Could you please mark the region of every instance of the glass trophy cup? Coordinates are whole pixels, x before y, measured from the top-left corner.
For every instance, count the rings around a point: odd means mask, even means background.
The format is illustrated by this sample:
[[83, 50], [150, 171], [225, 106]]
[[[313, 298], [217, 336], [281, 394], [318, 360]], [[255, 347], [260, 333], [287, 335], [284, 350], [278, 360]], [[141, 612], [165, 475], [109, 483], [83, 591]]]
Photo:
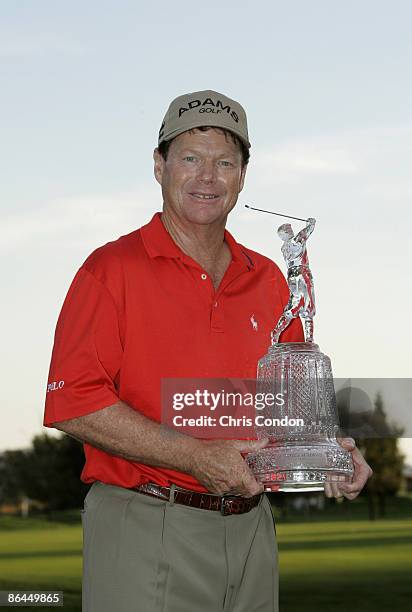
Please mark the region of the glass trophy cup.
[[[351, 454], [342, 448], [335, 438], [339, 427], [331, 364], [329, 357], [322, 353], [313, 341], [313, 319], [315, 312], [313, 281], [308, 261], [306, 242], [315, 227], [315, 219], [308, 219], [305, 228], [295, 235], [290, 224], [284, 224], [278, 230], [278, 235], [283, 241], [282, 252], [288, 268], [289, 300], [271, 336], [272, 343], [267, 352], [258, 362], [256, 391], [267, 397], [281, 398], [280, 402], [265, 404], [262, 410], [256, 410], [256, 432], [259, 439], [267, 438], [269, 442], [265, 448], [247, 455], [246, 460], [257, 480], [263, 483], [266, 491], [298, 492], [323, 490], [326, 482], [351, 482], [353, 474]], [[279, 343], [279, 337], [293, 319], [298, 316], [302, 319], [305, 333], [305, 342]]]

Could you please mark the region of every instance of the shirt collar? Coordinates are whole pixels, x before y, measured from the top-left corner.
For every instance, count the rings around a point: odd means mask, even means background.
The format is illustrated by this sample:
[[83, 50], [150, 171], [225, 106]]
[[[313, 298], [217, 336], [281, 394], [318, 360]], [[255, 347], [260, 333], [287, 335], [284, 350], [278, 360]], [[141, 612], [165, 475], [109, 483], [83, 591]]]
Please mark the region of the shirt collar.
[[[164, 226], [161, 220], [161, 212], [155, 213], [150, 222], [142, 227], [140, 231], [145, 248], [148, 254], [151, 258], [160, 257], [176, 258], [184, 260], [187, 256], [174, 241]], [[243, 247], [239, 244], [227, 230], [225, 230], [225, 239], [230, 249], [232, 257], [232, 261], [240, 264], [250, 271], [256, 269], [253, 260]]]
[[153, 258], [161, 256], [171, 258], [182, 258], [183, 252], [173, 240], [161, 221], [161, 212], [155, 213], [150, 222], [142, 227], [140, 231], [145, 248], [150, 257]]

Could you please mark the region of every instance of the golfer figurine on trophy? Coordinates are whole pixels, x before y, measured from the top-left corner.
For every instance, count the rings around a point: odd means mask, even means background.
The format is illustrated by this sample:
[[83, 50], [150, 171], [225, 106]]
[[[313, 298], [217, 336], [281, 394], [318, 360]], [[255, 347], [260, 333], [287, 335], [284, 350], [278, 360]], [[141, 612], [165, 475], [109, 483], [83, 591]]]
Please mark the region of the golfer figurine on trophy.
[[[258, 481], [263, 482], [266, 491], [275, 490], [294, 492], [323, 490], [325, 482], [351, 482], [353, 474], [352, 456], [340, 446], [335, 437], [339, 426], [330, 359], [320, 351], [318, 345], [313, 342], [313, 318], [315, 311], [313, 280], [309, 265], [306, 243], [315, 226], [315, 218], [305, 219], [306, 226], [295, 236], [290, 223], [279, 226], [278, 235], [283, 240], [282, 253], [287, 265], [287, 277], [290, 294], [289, 300], [271, 335], [272, 343], [266, 355], [259, 360], [257, 375], [257, 392], [283, 398], [283, 405], [266, 405], [259, 411], [261, 418], [257, 421], [264, 424], [256, 428], [258, 438], [268, 438], [270, 443], [263, 449], [247, 455], [246, 460]], [[304, 322], [305, 342], [279, 343], [280, 335], [294, 318], [300, 316]]]
[[306, 242], [313, 230], [317, 221], [313, 218], [309, 218], [305, 227], [295, 236], [290, 224], [281, 225], [278, 229], [278, 235], [284, 242], [281, 250], [287, 265], [287, 279], [290, 292], [289, 301], [272, 334], [272, 344], [278, 343], [281, 334], [289, 324], [291, 320], [299, 315], [304, 320], [305, 338], [306, 342], [313, 342], [313, 318], [315, 314], [315, 306], [313, 280], [309, 265], [306, 246]]

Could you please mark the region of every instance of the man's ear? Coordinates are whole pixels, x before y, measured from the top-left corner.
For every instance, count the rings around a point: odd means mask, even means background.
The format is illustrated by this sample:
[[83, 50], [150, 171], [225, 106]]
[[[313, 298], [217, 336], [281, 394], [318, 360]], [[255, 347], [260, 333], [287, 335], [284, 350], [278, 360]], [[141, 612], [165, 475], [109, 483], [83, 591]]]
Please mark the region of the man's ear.
[[245, 179], [247, 167], [247, 164], [244, 164], [242, 168], [241, 173], [239, 187], [239, 193], [241, 192], [244, 186]]
[[154, 165], [154, 174], [157, 181], [161, 186], [162, 184], [162, 180], [165, 161], [164, 159], [157, 148], [155, 148], [153, 153]]

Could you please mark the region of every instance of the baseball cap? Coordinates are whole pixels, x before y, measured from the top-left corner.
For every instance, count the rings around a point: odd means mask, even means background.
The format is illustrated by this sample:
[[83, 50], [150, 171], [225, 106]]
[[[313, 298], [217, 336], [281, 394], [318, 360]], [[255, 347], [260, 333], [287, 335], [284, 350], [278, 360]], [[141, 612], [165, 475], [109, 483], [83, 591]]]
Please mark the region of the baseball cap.
[[248, 138], [247, 119], [245, 111], [239, 103], [220, 93], [210, 90], [205, 90], [181, 95], [172, 101], [166, 113], [159, 132], [158, 144], [172, 139], [184, 132], [194, 128], [206, 126], [223, 128], [235, 133], [248, 149], [251, 145]]

